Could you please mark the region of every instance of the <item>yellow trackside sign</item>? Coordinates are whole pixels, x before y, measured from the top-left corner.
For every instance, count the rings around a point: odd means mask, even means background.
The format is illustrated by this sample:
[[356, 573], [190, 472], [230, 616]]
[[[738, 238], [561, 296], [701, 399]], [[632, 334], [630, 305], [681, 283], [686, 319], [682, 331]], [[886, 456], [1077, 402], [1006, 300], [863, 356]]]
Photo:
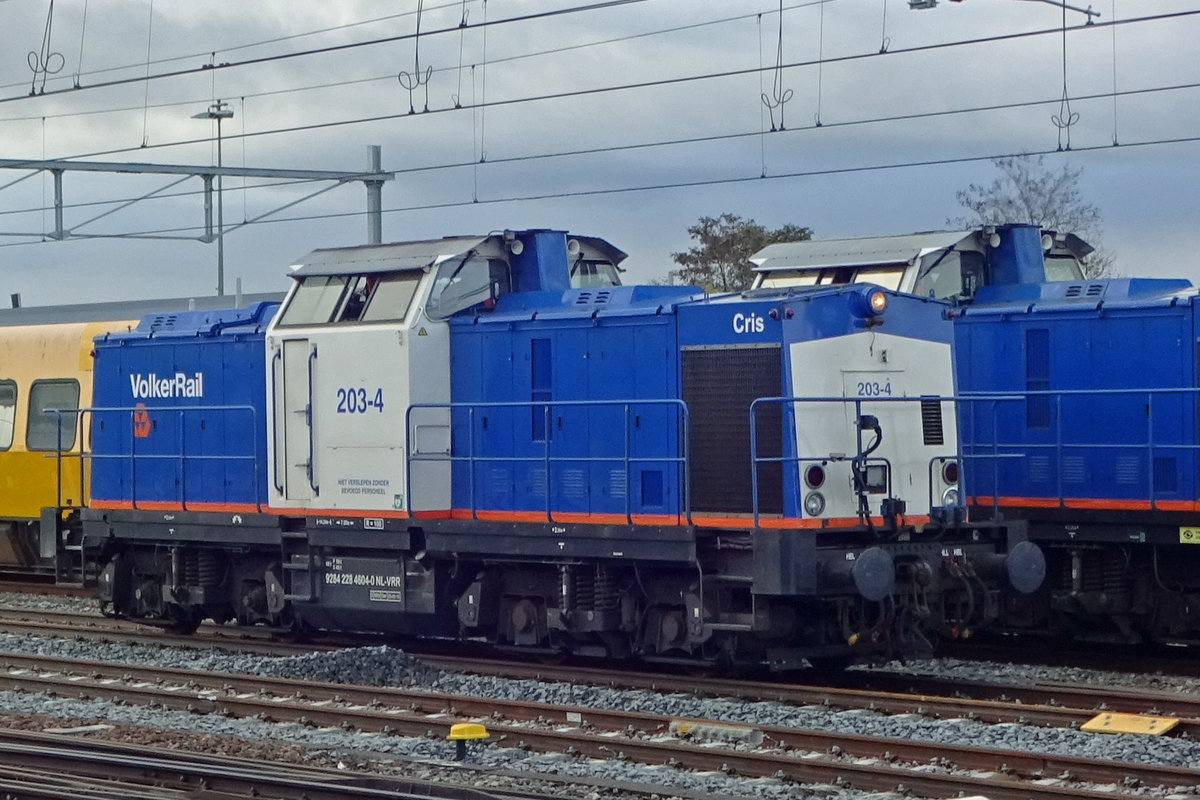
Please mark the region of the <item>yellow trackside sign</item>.
[[1179, 542], [1185, 544], [1200, 544], [1200, 527], [1179, 527]]

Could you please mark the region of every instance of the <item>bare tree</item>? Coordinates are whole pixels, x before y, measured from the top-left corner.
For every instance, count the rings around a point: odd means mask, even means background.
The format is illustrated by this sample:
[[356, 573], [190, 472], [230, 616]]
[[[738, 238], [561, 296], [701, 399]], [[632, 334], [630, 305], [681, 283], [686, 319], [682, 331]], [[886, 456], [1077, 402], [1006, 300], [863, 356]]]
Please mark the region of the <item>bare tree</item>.
[[972, 184], [956, 193], [957, 201], [970, 212], [969, 216], [948, 220], [949, 224], [962, 227], [1011, 223], [1027, 223], [1064, 233], [1074, 233], [1097, 249], [1083, 261], [1085, 276], [1091, 278], [1110, 277], [1116, 275], [1113, 255], [1102, 248], [1099, 241], [1102, 230], [1101, 213], [1095, 205], [1083, 199], [1078, 185], [1083, 169], [1064, 164], [1059, 170], [1050, 170], [1044, 165], [1043, 156], [1020, 155], [994, 159], [993, 164], [1001, 174], [988, 186]]
[[788, 224], [772, 231], [753, 221], [725, 212], [716, 218], [702, 216], [697, 224], [688, 228], [689, 235], [699, 243], [685, 252], [672, 253], [672, 259], [681, 266], [670, 273], [669, 279], [680, 283], [699, 285], [709, 291], [721, 292], [738, 291], [748, 288], [753, 280], [752, 265], [748, 262], [749, 257], [766, 245], [781, 242], [809, 240], [813, 234], [810, 228]]

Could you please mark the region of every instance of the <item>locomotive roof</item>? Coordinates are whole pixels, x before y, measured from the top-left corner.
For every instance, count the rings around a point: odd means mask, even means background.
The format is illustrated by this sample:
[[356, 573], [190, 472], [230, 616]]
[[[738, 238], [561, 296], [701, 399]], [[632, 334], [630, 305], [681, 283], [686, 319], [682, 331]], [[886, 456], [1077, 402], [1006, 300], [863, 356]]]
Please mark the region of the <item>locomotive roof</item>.
[[[504, 234], [496, 233], [483, 236], [448, 237], [439, 239], [397, 243], [313, 250], [293, 265], [292, 276], [361, 274], [424, 268], [435, 264], [444, 259], [482, 248], [494, 248], [497, 256], [504, 250]], [[583, 257], [604, 259], [618, 265], [628, 255], [605, 240], [595, 237], [569, 235], [568, 239], [580, 243], [580, 253]]]
[[356, 274], [414, 269], [421, 269], [435, 263], [440, 259], [460, 254], [479, 247], [490, 240], [489, 236], [451, 237], [434, 240], [315, 250], [305, 256], [293, 266], [292, 276]]
[[[816, 269], [849, 266], [867, 267], [910, 263], [925, 253], [952, 248], [978, 251], [982, 248], [981, 230], [965, 231], [938, 231], [889, 236], [800, 241], [768, 245], [750, 258], [756, 272], [768, 272], [776, 270]], [[1050, 231], [1042, 231], [1053, 235], [1052, 253], [1067, 254], [1080, 259], [1095, 250], [1075, 234], [1060, 234]]]
[[515, 292], [501, 296], [494, 310], [482, 316], [451, 318], [450, 323], [468, 325], [499, 323], [507, 324], [517, 320], [576, 319], [617, 316], [651, 316], [659, 314], [664, 310], [705, 296], [701, 288], [690, 286], [629, 285], [624, 286], [572, 289], [562, 292]]
[[1153, 278], [1118, 278], [1104, 280], [1052, 282], [1036, 284], [1023, 284], [980, 287], [972, 304], [961, 307], [956, 313], [960, 316], [975, 317], [1001, 315], [1047, 313], [1062, 311], [1086, 311], [1101, 308], [1114, 309], [1132, 309], [1181, 305], [1194, 302], [1198, 291], [1187, 279]]
[[813, 269], [851, 265], [866, 266], [908, 263], [924, 252], [952, 247], [970, 241], [975, 249], [977, 232], [971, 231], [930, 232], [893, 236], [800, 241], [768, 245], [749, 259], [755, 266], [755, 271], [764, 272], [786, 269]]
[[[219, 297], [175, 298], [48, 306], [34, 306], [11, 309], [0, 309], [0, 326], [34, 325], [60, 323], [109, 321], [129, 319], [139, 319], [150, 314], [174, 312], [189, 310], [205, 310], [229, 308], [238, 302], [238, 296], [228, 296]], [[240, 295], [241, 306], [245, 306], [264, 301], [280, 302], [283, 298], [283, 293], [255, 293]]]

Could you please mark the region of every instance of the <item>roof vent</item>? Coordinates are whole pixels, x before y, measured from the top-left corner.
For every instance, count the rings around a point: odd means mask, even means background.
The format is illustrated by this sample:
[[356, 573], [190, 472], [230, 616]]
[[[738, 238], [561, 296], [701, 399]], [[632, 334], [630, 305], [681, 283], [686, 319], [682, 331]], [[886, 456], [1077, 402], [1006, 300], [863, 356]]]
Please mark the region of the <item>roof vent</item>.
[[1083, 297], [1092, 298], [1101, 297], [1105, 292], [1105, 283], [1090, 283], [1088, 284], [1072, 284], [1067, 287], [1065, 293], [1065, 298], [1079, 298]]
[[161, 330], [174, 328], [178, 320], [177, 314], [161, 314], [155, 316], [151, 322], [149, 327], [152, 332]]
[[581, 306], [606, 304], [610, 301], [611, 292], [607, 290], [603, 290], [589, 291], [585, 290], [580, 292], [575, 302], [575, 305]]

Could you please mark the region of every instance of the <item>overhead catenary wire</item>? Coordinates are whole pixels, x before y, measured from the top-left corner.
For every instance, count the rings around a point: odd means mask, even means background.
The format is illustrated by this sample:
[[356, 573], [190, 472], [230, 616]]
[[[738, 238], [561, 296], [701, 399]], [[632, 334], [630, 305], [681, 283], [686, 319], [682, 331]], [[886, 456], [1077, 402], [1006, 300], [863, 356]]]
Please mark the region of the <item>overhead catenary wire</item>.
[[[553, 200], [698, 188], [725, 185], [748, 184], [763, 181], [777, 181], [895, 170], [950, 166], [962, 164], [992, 162], [997, 159], [1024, 156], [1063, 155], [1056, 149], [1041, 149], [946, 158], [912, 160], [888, 163], [790, 171], [765, 176], [753, 175], [706, 179], [699, 179], [651, 184], [477, 198], [411, 205], [382, 209], [383, 214], [409, 213], [486, 205]], [[271, 219], [257, 219], [236, 226], [292, 223], [363, 217], [363, 211], [326, 213]], [[1182, 137], [1164, 138], [1123, 143], [1120, 147], [1124, 150], [1153, 147], [1200, 143], [1200, 135]], [[204, 231], [202, 226], [183, 226], [133, 232], [122, 235], [126, 237], [150, 237]], [[1081, 146], [1070, 151], [1075, 154], [1109, 150], [1111, 145]], [[0, 248], [32, 245], [40, 241], [0, 243]], [[302, 200], [297, 200], [284, 207], [294, 206]]]
[[[49, 89], [37, 94], [38, 98], [139, 83], [143, 81], [154, 81], [200, 74], [210, 70], [226, 70], [300, 58], [304, 58], [415, 39], [418, 35], [414, 33], [382, 37], [366, 41], [338, 44], [288, 53], [281, 53], [233, 61], [208, 64], [197, 67], [149, 73], [141, 77], [117, 78], [79, 86], [60, 89]], [[583, 13], [652, 1], [648, 0], [602, 0], [594, 3], [498, 19], [487, 20], [471, 28], [508, 25], [578, 13]], [[426, 37], [459, 32], [458, 25], [425, 32]], [[29, 95], [0, 97], [0, 104], [29, 100]]]
[[[492, 66], [632, 41], [645, 38], [670, 34], [731, 23], [759, 16], [755, 13], [747, 13], [608, 38], [488, 59], [486, 57], [474, 62], [472, 66], [488, 65]], [[362, 78], [345, 79], [285, 88], [242, 93], [242, 97], [256, 99], [333, 88], [342, 88], [375, 82], [389, 83], [395, 80], [395, 72]], [[119, 106], [80, 111], [0, 117], [0, 123], [38, 120], [42, 118], [51, 119], [69, 119], [74, 117], [121, 113], [140, 109], [142, 106]], [[157, 109], [190, 107], [202, 102], [210, 102], [215, 96], [215, 89], [210, 97], [151, 104], [148, 108]], [[785, 5], [784, 10], [789, 11], [835, 1], [831, 0], [805, 0]], [[433, 74], [455, 71], [461, 73], [462, 57], [460, 44], [460, 66], [433, 68]], [[460, 93], [450, 95], [455, 108], [461, 108]], [[215, 51], [201, 55], [209, 58], [210, 64], [215, 58]], [[382, 19], [410, 15], [410, 13]], [[460, 30], [460, 38], [466, 31]], [[462, 87], [459, 78], [459, 93]]]
[[[709, 135], [540, 153], [525, 154], [491, 159], [487, 162], [493, 166], [522, 163], [540, 160], [605, 154], [647, 149], [712, 143], [762, 136], [761, 129]], [[1048, 97], [1036, 99], [983, 105], [962, 108], [873, 117], [793, 127], [776, 133], [796, 135], [821, 129], [830, 129], [918, 120], [1052, 105], [1060, 102], [1060, 97]], [[399, 168], [390, 171], [397, 175], [415, 174], [480, 166], [479, 156], [474, 156], [469, 160]], [[1125, 97], [1200, 89], [1200, 82], [1123, 90], [1119, 94]], [[245, 187], [249, 191], [307, 182], [302, 180], [266, 182]], [[65, 210], [123, 202], [119, 199], [63, 204]], [[1109, 99], [1109, 92], [1078, 96], [1074, 98], [1079, 102]], [[201, 190], [162, 196], [163, 198], [202, 194]], [[1188, 138], [1160, 140], [1162, 144], [1191, 142]], [[187, 141], [191, 144], [210, 143], [209, 137]], [[1, 190], [35, 174], [31, 173], [15, 181], [0, 186]], [[0, 214], [17, 214], [41, 209], [23, 209]], [[962, 163], [958, 158], [942, 162], [934, 161], [921, 163]], [[967, 158], [967, 162], [1002, 156]], [[150, 145], [150, 147], [167, 147], [182, 143]], [[1080, 152], [1103, 148], [1091, 147], [1074, 150]]]
[[[469, 107], [472, 112], [494, 108], [620, 92], [649, 89], [682, 84], [754, 75], [758, 71], [757, 66], [658, 79], [491, 100], [483, 99]], [[818, 64], [849, 63], [884, 57], [897, 57], [951, 48], [977, 46], [983, 44], [1019, 40], [1047, 35], [1062, 36], [1062, 27], [1042, 29], [898, 48], [883, 54], [875, 52], [855, 53], [818, 60], [811, 59], [791, 62], [782, 66], [786, 69], [812, 67]], [[414, 119], [464, 110], [452, 107], [432, 108], [425, 114], [409, 116], [408, 111], [319, 122], [227, 135], [226, 139], [231, 140], [238, 136], [255, 137], [271, 136], [398, 120], [410, 117]], [[1142, 24], [1200, 16], [1200, 8], [1107, 22], [1080, 25], [1068, 30], [1089, 31], [1100, 30], [1108, 26]], [[192, 145], [210, 141], [205, 137], [180, 140], [137, 147], [122, 147], [64, 156], [62, 160], [91, 158], [150, 149]], [[910, 115], [900, 115], [889, 119], [916, 118]], [[836, 124], [821, 120], [822, 128]]]
[[[281, 36], [221, 48], [219, 52], [228, 53], [311, 37], [350, 29], [388, 22], [414, 14], [408, 11], [394, 14]], [[142, 62], [125, 64], [102, 68], [87, 72], [82, 72], [82, 57], [87, 18], [87, 0], [85, 0], [81, 25], [79, 70], [74, 77], [76, 84], [82, 76], [92, 76], [124, 71], [145, 66]], [[205, 50], [151, 60], [147, 63], [151, 66], [204, 58], [210, 55], [213, 51]], [[442, 5], [431, 6], [429, 10], [438, 10], [456, 5], [464, 0], [453, 0]], [[0, 90], [19, 88], [25, 84], [17, 83], [0, 84]]]
[[[493, 164], [512, 163], [539, 159], [622, 151], [645, 148], [692, 144], [707, 141], [731, 140], [760, 132], [740, 132], [708, 136], [661, 140], [653, 142], [638, 142], [629, 144], [547, 153], [534, 153], [487, 160]], [[918, 119], [982, 111], [1024, 107], [1051, 102], [1048, 100], [1028, 100], [1016, 102], [991, 104], [986, 106], [981, 106], [878, 117], [874, 117], [830, 123], [825, 121], [822, 127], [830, 128], [911, 119]], [[620, 91], [624, 89], [643, 88], [647, 85], [656, 85], [730, 76], [755, 71], [749, 69], [724, 73], [711, 73], [706, 75], [688, 76], [657, 82], [608, 87], [594, 87], [576, 92], [523, 98], [511, 98], [495, 102], [487, 102], [479, 104], [480, 109], [500, 104], [513, 104], [602, 92]], [[240, 137], [244, 150], [246, 139], [250, 136], [262, 136], [303, 131], [341, 125], [392, 119], [402, 116], [398, 115], [310, 124], [289, 128], [249, 132], [244, 131]], [[1181, 12], [1124, 20], [1115, 20], [1115, 7], [1113, 22], [1088, 26], [1077, 26], [1077, 28], [1100, 28], [1106, 25], [1115, 33], [1118, 26], [1140, 22], [1200, 14], [1200, 11]], [[1119, 96], [1130, 96], [1155, 92], [1177, 91], [1197, 88], [1197, 84], [1177, 84], [1163, 87], [1146, 87], [1121, 92]], [[966, 40], [969, 43], [1040, 35], [1046, 33], [1061, 34], [1062, 28], [1056, 27], [1042, 31], [1029, 31], [979, 39]], [[396, 172], [404, 173], [452, 169], [466, 164], [449, 163], [411, 167]], [[944, 42], [936, 44], [898, 50], [888, 55], [946, 47], [959, 46], [961, 42]], [[153, 147], [169, 147], [200, 143], [210, 143], [210, 136], [196, 139], [159, 143]], [[1115, 108], [1118, 92], [1076, 96], [1075, 101], [1111, 97]], [[602, 194], [614, 191], [642, 191], [647, 189], [640, 187], [626, 187], [610, 190], [583, 190], [581, 194]], [[1192, 142], [1190, 138], [1183, 137], [1175, 139], [1161, 139], [1158, 144], [1178, 144]], [[855, 54], [850, 56], [836, 57], [827, 61], [854, 60], [865, 56]], [[818, 63], [809, 61], [785, 65], [790, 68]], [[471, 202], [500, 202], [493, 199], [479, 200], [477, 193]], [[104, 153], [128, 152], [134, 148], [123, 148]], [[794, 177], [795, 173], [782, 173], [773, 177]], [[799, 127], [789, 132], [795, 133], [813, 128]], [[984, 160], [994, 156], [982, 156], [966, 160]], [[338, 216], [357, 216], [358, 213], [342, 215], [326, 215], [332, 218]], [[1079, 153], [1100, 148], [1083, 148]], [[1148, 141], [1138, 144], [1145, 146], [1156, 142]], [[742, 182], [750, 178], [738, 178], [733, 182]], [[405, 209], [389, 209], [389, 212], [400, 211]], [[945, 163], [961, 163], [956, 159]], [[688, 183], [687, 187], [704, 183]], [[456, 109], [435, 109], [444, 112]], [[729, 181], [719, 178], [717, 183]], [[111, 203], [116, 201], [101, 201]], [[643, 36], [650, 34], [637, 34]]]

